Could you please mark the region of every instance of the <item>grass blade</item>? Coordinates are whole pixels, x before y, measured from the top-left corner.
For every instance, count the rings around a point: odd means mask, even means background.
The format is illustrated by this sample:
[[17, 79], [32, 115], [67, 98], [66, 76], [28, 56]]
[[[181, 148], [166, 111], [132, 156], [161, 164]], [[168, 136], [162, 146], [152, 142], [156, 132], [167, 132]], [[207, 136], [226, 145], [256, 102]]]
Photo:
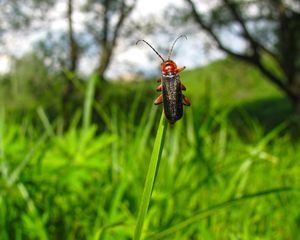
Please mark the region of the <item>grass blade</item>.
[[145, 183], [144, 188], [143, 194], [141, 200], [139, 212], [136, 226], [133, 239], [137, 240], [141, 239], [144, 221], [145, 220], [149, 205], [155, 181], [156, 175], [158, 169], [163, 147], [165, 137], [166, 127], [167, 124], [164, 115], [164, 113], [162, 113], [157, 133], [155, 140], [153, 149], [149, 165]]
[[89, 80], [86, 92], [84, 105], [83, 116], [83, 129], [86, 130], [89, 126], [91, 122], [92, 112], [94, 98], [96, 85], [97, 80], [97, 76], [95, 73]]
[[8, 180], [8, 185], [11, 186], [17, 181], [20, 175], [27, 165], [29, 163], [36, 152], [45, 141], [48, 138], [47, 133], [45, 133], [39, 140], [36, 144], [29, 152], [22, 161], [14, 170], [11, 174]]
[[150, 234], [145, 238], [148, 239], [152, 239], [150, 240], [159, 239], [165, 239], [166, 237], [176, 233], [177, 232], [203, 219], [218, 213], [221, 210], [229, 206], [243, 201], [249, 199], [266, 196], [267, 195], [285, 192], [294, 191], [298, 191], [300, 190], [292, 187], [283, 187], [281, 188], [268, 189], [266, 190], [254, 193], [247, 194], [237, 198], [230, 199], [226, 201], [212, 206], [206, 209], [200, 211], [189, 218], [166, 229], [158, 233]]
[[55, 134], [52, 126], [46, 114], [44, 109], [42, 107], [38, 107], [37, 111], [38, 115], [40, 118], [44, 127], [45, 127], [46, 133], [50, 136], [54, 136]]
[[4, 151], [3, 136], [4, 129], [5, 115], [5, 111], [3, 107], [0, 111], [0, 160], [3, 155], [4, 157]]

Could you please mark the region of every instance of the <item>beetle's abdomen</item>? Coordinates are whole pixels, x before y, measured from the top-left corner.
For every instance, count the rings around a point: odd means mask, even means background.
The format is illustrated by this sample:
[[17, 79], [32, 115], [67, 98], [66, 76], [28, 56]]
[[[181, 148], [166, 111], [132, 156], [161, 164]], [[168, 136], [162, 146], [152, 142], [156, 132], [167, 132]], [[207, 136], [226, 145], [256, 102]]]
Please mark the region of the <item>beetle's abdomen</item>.
[[182, 117], [183, 113], [182, 95], [180, 79], [178, 74], [170, 73], [162, 76], [163, 94], [163, 102], [165, 115], [168, 120], [170, 123], [174, 123]]

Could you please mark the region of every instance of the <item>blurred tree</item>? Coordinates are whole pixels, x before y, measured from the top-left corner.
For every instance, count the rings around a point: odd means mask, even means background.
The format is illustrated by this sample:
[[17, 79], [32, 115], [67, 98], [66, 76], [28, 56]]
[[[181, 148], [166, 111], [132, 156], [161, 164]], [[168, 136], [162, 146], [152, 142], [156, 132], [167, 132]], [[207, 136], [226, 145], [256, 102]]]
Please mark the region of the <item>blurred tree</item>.
[[33, 24], [34, 20], [39, 19], [43, 19], [46, 14], [45, 14], [53, 4], [57, 0], [21, 0], [23, 1], [17, 0], [0, 0], [0, 41], [6, 33], [14, 31], [19, 31], [27, 29]]
[[[291, 100], [294, 105], [296, 113], [300, 116], [300, 16], [300, 2], [296, 0], [262, 0], [258, 1], [254, 0], [223, 0], [213, 1], [203, 10], [204, 5], [196, 4], [194, 0], [185, 0], [188, 4], [190, 10], [186, 15], [186, 19], [191, 19], [207, 33], [216, 43], [217, 47], [229, 55], [253, 65], [274, 84], [282, 90]], [[246, 44], [245, 49], [239, 50], [232, 48], [224, 37], [224, 31], [229, 30]]]
[[[68, 69], [71, 73], [75, 74], [77, 70], [79, 57], [78, 50], [78, 44], [75, 37], [73, 23], [73, 13], [74, 1], [72, 0], [67, 0], [67, 11], [68, 33], [68, 38], [69, 60]], [[73, 83], [71, 79], [67, 79], [67, 81], [63, 96], [63, 102], [64, 108], [65, 118], [69, 118], [70, 112], [71, 110], [68, 109], [70, 105], [69, 103], [72, 98], [75, 89]], [[69, 77], [71, 76], [67, 76], [67, 78]]]
[[89, 15], [86, 24], [88, 30], [92, 35], [100, 50], [99, 60], [98, 67], [98, 73], [100, 80], [105, 80], [105, 73], [107, 69], [112, 58], [113, 54], [115, 48], [122, 29], [124, 26], [126, 20], [136, 5], [137, 0], [87, 0], [84, 9]]
[[12, 65], [12, 69], [5, 80], [5, 82], [1, 82], [1, 91], [0, 95], [2, 95], [4, 105], [8, 108], [13, 108], [18, 111], [23, 112], [34, 110], [38, 105], [53, 110], [58, 108], [60, 100], [59, 98], [53, 98], [53, 92], [58, 95], [62, 94], [62, 82], [59, 76], [55, 75], [45, 63], [45, 60], [35, 52], [30, 52], [15, 60]]
[[[63, 2], [66, 8], [65, 17], [67, 24], [67, 29], [63, 32], [54, 31], [49, 28], [50, 22], [53, 21], [53, 14], [59, 2], [56, 0], [25, 0], [21, 1], [15, 0], [5, 0], [0, 2], [1, 7], [0, 12], [0, 38], [5, 34], [11, 34], [20, 33], [26, 35], [33, 35], [39, 31], [47, 32], [46, 38], [38, 40], [34, 47], [36, 56], [54, 73], [62, 75], [61, 74], [62, 69], [65, 69], [65, 77], [61, 99], [64, 110], [63, 112], [67, 114], [71, 111], [70, 106], [71, 98], [74, 94], [74, 87], [70, 77], [73, 77], [77, 70], [79, 58], [79, 50], [74, 30], [73, 21], [73, 16], [74, 0], [67, 0]], [[14, 56], [16, 52], [7, 52], [4, 44], [2, 47], [6, 53]], [[11, 70], [16, 72], [16, 67]], [[25, 59], [29, 59], [27, 55]]]
[[76, 72], [78, 63], [78, 44], [76, 40], [74, 35], [73, 18], [73, 0], [68, 0], [67, 3], [67, 10], [68, 28], [69, 46], [69, 55], [70, 63], [69, 70], [73, 72]]

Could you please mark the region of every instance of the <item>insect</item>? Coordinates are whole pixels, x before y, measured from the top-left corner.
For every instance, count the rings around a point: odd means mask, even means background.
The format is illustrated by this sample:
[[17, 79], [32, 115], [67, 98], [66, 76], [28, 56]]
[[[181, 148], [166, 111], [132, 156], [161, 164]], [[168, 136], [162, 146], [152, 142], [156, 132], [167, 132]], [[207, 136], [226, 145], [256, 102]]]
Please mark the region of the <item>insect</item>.
[[178, 68], [175, 62], [170, 59], [174, 46], [178, 39], [182, 37], [188, 38], [184, 35], [182, 35], [176, 38], [171, 47], [167, 56], [167, 60], [164, 59], [147, 41], [143, 40], [138, 40], [136, 44], [142, 41], [148, 45], [158, 56], [162, 60], [161, 67], [161, 77], [156, 81], [162, 83], [155, 89], [158, 91], [162, 91], [162, 94], [158, 96], [154, 102], [155, 105], [163, 104], [165, 116], [170, 123], [173, 124], [183, 116], [183, 105], [190, 106], [190, 101], [186, 96], [182, 94], [182, 91], [186, 90], [185, 86], [181, 83], [179, 73], [183, 71], [186, 67]]

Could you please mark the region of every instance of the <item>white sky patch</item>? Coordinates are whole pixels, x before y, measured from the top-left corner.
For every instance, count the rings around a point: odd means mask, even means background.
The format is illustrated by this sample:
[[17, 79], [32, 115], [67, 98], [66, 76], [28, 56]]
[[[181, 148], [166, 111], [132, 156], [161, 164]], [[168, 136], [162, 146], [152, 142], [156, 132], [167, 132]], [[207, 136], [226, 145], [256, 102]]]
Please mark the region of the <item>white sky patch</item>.
[[[127, 50], [115, 56], [111, 66], [110, 70], [107, 75], [112, 78], [123, 74], [127, 70], [131, 69], [132, 74], [143, 72], [147, 75], [159, 74], [160, 70], [161, 59], [155, 54], [151, 48], [141, 42], [139, 45], [134, 45]], [[216, 59], [224, 57], [224, 54], [217, 50], [213, 49], [209, 49], [205, 48], [203, 42], [200, 42], [199, 39], [205, 39], [205, 33], [197, 33], [195, 34], [187, 35], [187, 41], [183, 38], [178, 41], [175, 46], [173, 53], [171, 57], [177, 64], [180, 67], [184, 66], [188, 69], [194, 68], [201, 65], [204, 65]], [[149, 40], [156, 47], [160, 45], [163, 41], [154, 42]], [[168, 53], [160, 53], [164, 59]], [[171, 46], [172, 42], [168, 42], [167, 49]], [[111, 76], [110, 73], [114, 73]]]
[[[126, 50], [115, 55], [109, 69], [108, 69], [107, 74], [108, 78], [115, 78], [121, 75], [131, 69], [132, 73], [143, 72], [147, 75], [159, 74], [160, 70], [161, 59], [146, 45], [142, 44], [137, 45], [133, 45]], [[208, 63], [212, 61], [225, 56], [217, 49], [211, 50], [204, 49], [204, 42], [200, 42], [200, 39], [205, 39], [204, 34], [191, 32], [191, 34], [187, 34], [188, 40], [183, 39], [176, 43], [176, 44], [172, 58], [179, 66], [185, 66], [189, 69]], [[147, 16], [153, 16], [163, 21], [163, 14], [169, 6], [174, 5], [172, 6], [181, 7], [186, 6], [186, 2], [182, 0], [173, 1], [175, 0], [139, 0], [135, 9], [131, 15], [131, 18], [135, 20], [143, 19]], [[160, 35], [155, 36], [149, 36], [146, 40], [153, 45], [153, 46], [157, 51], [159, 47], [169, 48], [171, 46], [173, 39], [168, 42], [166, 36]], [[200, 6], [202, 11], [207, 11], [209, 8], [211, 0], [205, 0]], [[178, 37], [181, 33], [178, 28], [179, 33], [174, 33], [174, 38]], [[160, 54], [164, 57], [166, 57], [166, 53], [162, 52]], [[212, 1], [216, 3], [218, 1], [214, 0]]]
[[1, 57], [0, 55], [0, 72], [5, 73], [7, 73], [10, 69], [11, 65], [10, 67], [10, 60], [8, 56], [6, 56], [2, 55]]
[[160, 15], [166, 8], [167, 7], [171, 5], [180, 6], [181, 6], [185, 3], [184, 2], [183, 0], [176, 0], [178, 1], [170, 0], [138, 0], [136, 8], [134, 13], [132, 13], [132, 17], [134, 18], [136, 17], [145, 16], [149, 15], [154, 14]]

